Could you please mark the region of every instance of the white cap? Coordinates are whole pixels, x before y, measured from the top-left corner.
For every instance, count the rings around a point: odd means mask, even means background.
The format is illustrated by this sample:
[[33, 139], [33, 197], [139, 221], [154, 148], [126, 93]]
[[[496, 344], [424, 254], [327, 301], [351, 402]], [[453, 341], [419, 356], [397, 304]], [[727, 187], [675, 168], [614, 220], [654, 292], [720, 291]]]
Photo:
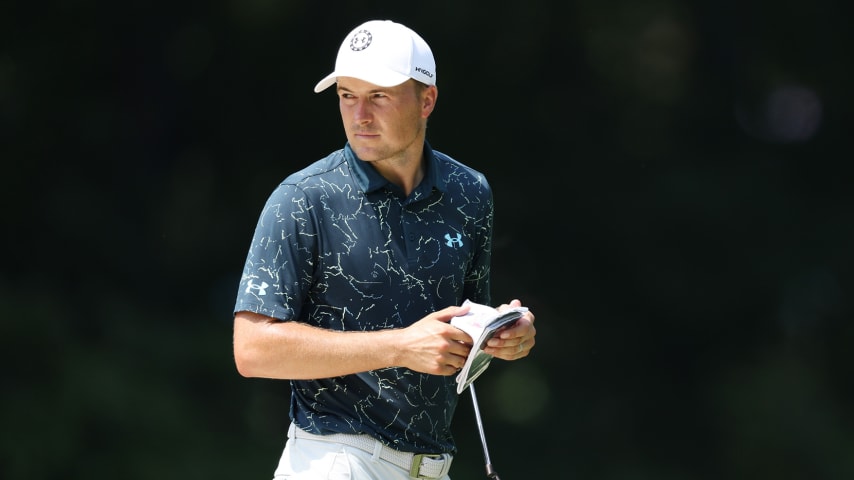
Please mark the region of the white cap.
[[390, 87], [398, 85], [411, 78], [429, 85], [436, 85], [436, 73], [435, 62], [431, 49], [419, 35], [407, 27], [389, 20], [371, 20], [353, 29], [346, 37], [339, 49], [334, 71], [321, 80], [314, 88], [314, 92], [321, 92], [336, 82], [339, 76], [352, 77], [383, 87]]

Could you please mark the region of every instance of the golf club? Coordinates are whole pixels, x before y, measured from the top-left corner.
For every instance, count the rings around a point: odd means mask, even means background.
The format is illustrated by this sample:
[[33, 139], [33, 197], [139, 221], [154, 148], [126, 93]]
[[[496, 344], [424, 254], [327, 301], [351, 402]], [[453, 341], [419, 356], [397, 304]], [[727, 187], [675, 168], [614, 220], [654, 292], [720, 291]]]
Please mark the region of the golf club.
[[470, 389], [477, 424], [483, 449], [487, 477], [496, 480], [500, 480], [498, 474], [492, 466], [489, 454], [485, 435], [477, 398], [474, 387], [474, 383], [471, 383], [468, 388]]

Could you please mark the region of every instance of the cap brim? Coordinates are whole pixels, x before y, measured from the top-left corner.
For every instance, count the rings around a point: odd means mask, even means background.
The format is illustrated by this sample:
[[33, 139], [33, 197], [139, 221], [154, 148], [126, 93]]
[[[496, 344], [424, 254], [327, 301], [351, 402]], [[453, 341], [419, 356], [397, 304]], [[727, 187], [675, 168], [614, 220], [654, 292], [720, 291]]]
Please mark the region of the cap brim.
[[335, 83], [338, 77], [353, 77], [381, 87], [391, 87], [399, 85], [407, 81], [411, 77], [391, 70], [381, 71], [372, 68], [370, 71], [359, 71], [355, 70], [349, 71], [334, 72], [328, 75], [318, 82], [314, 88], [314, 92], [318, 93], [326, 89]]
[[329, 87], [334, 84], [337, 80], [337, 74], [334, 72], [325, 77], [319, 82], [318, 82], [314, 88], [314, 92], [317, 93], [321, 92]]

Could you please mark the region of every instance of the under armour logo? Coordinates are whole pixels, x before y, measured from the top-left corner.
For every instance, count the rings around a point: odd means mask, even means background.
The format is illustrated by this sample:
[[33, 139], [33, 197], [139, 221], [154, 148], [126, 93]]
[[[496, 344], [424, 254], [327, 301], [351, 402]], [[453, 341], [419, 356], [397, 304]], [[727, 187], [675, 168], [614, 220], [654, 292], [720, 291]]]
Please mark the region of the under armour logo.
[[463, 244], [461, 232], [456, 234], [456, 238], [452, 238], [450, 234], [446, 232], [445, 236], [446, 241], [446, 245], [450, 247], [462, 247]]
[[270, 286], [266, 282], [262, 281], [260, 285], [256, 285], [250, 280], [245, 291], [247, 294], [252, 292], [252, 290], [257, 290], [257, 295], [262, 296], [266, 295], [266, 288]]
[[361, 51], [365, 49], [372, 44], [372, 34], [367, 30], [360, 30], [354, 34], [350, 41], [350, 46], [351, 50], [356, 51]]

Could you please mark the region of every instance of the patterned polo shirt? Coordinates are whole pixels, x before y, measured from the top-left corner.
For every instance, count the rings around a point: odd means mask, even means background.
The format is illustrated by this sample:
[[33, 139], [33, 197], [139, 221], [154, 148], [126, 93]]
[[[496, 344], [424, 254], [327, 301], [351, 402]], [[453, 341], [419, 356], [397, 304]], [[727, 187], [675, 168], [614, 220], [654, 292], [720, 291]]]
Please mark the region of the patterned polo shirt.
[[[369, 331], [406, 327], [435, 311], [470, 300], [490, 305], [490, 270], [493, 212], [492, 190], [483, 175], [424, 144], [425, 178], [408, 197], [395, 185], [387, 181], [368, 163], [358, 159], [348, 145], [286, 178], [270, 195], [259, 218], [239, 286], [234, 312], [251, 311], [285, 321], [298, 321], [322, 328], [347, 331]], [[457, 453], [450, 426], [457, 401], [454, 376], [425, 375], [400, 366], [331, 378], [291, 381], [290, 417], [296, 425], [314, 434], [357, 433], [369, 434], [392, 448], [420, 453]]]

